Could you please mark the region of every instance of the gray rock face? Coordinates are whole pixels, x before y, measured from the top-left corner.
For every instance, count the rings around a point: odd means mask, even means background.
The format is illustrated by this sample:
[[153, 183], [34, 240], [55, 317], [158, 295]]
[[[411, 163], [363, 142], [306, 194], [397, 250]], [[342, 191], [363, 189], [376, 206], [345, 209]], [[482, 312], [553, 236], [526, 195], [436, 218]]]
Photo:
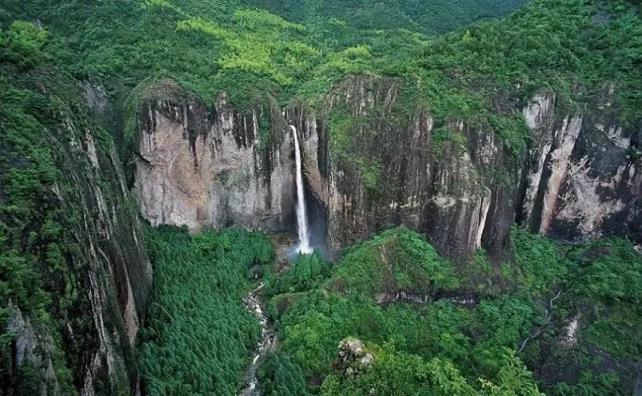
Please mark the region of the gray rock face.
[[639, 140], [642, 132], [623, 128], [617, 117], [616, 109], [612, 107], [614, 91], [613, 85], [607, 85], [602, 95], [590, 103], [589, 108], [578, 114], [555, 114], [555, 99], [553, 95], [538, 95], [532, 100], [524, 111], [527, 123], [536, 138], [536, 143], [530, 153], [530, 166], [526, 166], [526, 186], [522, 210], [524, 223], [529, 225], [533, 231], [565, 239], [574, 240], [590, 238], [606, 235], [627, 235], [639, 242], [642, 238], [642, 180], [639, 157], [641, 147]]
[[132, 198], [127, 189], [120, 162], [113, 145], [99, 147], [90, 130], [83, 135], [75, 128], [73, 120], [69, 119], [65, 133], [71, 137], [68, 143], [61, 141], [59, 164], [68, 184], [78, 186], [75, 190], [62, 187], [56, 189], [56, 194], [66, 212], [77, 213], [84, 217], [85, 221], [71, 224], [69, 231], [79, 243], [80, 250], [73, 260], [74, 267], [71, 271], [83, 285], [84, 297], [78, 301], [80, 311], [74, 311], [79, 319], [71, 321], [63, 335], [66, 341], [67, 351], [81, 395], [90, 395], [105, 392], [118, 392], [138, 389], [138, 376], [133, 353], [137, 334], [144, 316], [152, 282], [152, 268], [148, 259], [139, 222], [128, 203]]
[[[505, 252], [510, 228], [515, 221], [529, 226], [533, 231], [573, 240], [611, 234], [628, 235], [642, 242], [641, 185], [639, 166], [642, 131], [627, 130], [621, 126], [613, 107], [613, 86], [580, 113], [557, 114], [554, 94], [537, 94], [521, 111], [534, 139], [526, 154], [514, 156], [490, 127], [453, 119], [437, 126], [427, 107], [405, 99], [411, 87], [397, 79], [356, 76], [337, 84], [316, 109], [296, 102], [286, 109], [283, 120], [279, 109], [266, 110], [258, 107], [243, 117], [230, 107], [222, 95], [214, 107], [214, 117], [207, 118], [207, 109], [190, 101], [149, 103], [141, 113], [143, 129], [139, 142], [140, 158], [137, 165], [137, 191], [145, 217], [155, 224], [186, 225], [194, 230], [207, 226], [239, 225], [254, 229], [292, 229], [295, 193], [291, 137], [287, 135], [287, 123], [293, 124], [300, 133], [307, 190], [319, 207], [311, 218], [322, 217], [327, 226], [327, 243], [333, 253], [380, 230], [401, 224], [426, 234], [441, 252], [456, 258], [465, 258], [482, 246], [494, 256]], [[269, 149], [261, 155], [260, 121], [268, 111], [271, 115]]]
[[[473, 130], [460, 121], [448, 126], [460, 137], [434, 145], [434, 122], [429, 112], [421, 106], [415, 109], [402, 109], [403, 84], [398, 80], [355, 77], [346, 80], [334, 89], [327, 99], [330, 114], [309, 112], [295, 107], [286, 112], [288, 119], [303, 133], [306, 170], [311, 191], [327, 209], [329, 247], [335, 251], [342, 247], [363, 239], [380, 229], [401, 224], [429, 235], [433, 243], [452, 256], [463, 256], [480, 247], [484, 241], [484, 231], [489, 223], [494, 223], [495, 230], [485, 238], [500, 245], [507, 234], [512, 221], [495, 221], [504, 215], [504, 207], [510, 204], [502, 196], [502, 192], [485, 173], [502, 160], [502, 150], [491, 131]], [[336, 111], [345, 113], [353, 121], [346, 132], [360, 150], [347, 159], [334, 152], [328, 138], [328, 119]], [[411, 113], [408, 118], [397, 117], [396, 112]], [[371, 181], [372, 173], [377, 176], [374, 185]], [[365, 166], [353, 166], [365, 162]]]
[[7, 327], [7, 333], [15, 335], [14, 342], [14, 361], [16, 370], [19, 370], [26, 366], [36, 367], [39, 384], [37, 386], [40, 395], [56, 394], [60, 394], [59, 386], [54, 369], [52, 359], [54, 351], [53, 340], [50, 335], [46, 330], [37, 332], [34, 328], [29, 318], [25, 318], [19, 308], [12, 304], [9, 305], [10, 316]]
[[374, 356], [367, 351], [362, 341], [355, 339], [348, 338], [341, 341], [338, 348], [338, 358], [334, 365], [336, 369], [341, 370], [344, 375], [349, 378], [353, 378], [368, 367], [374, 362]]
[[345, 109], [354, 121], [349, 132], [361, 148], [361, 155], [380, 164], [379, 188], [376, 195], [368, 191], [363, 169], [348, 164], [335, 156], [328, 138], [328, 114], [311, 114], [301, 110], [289, 110], [288, 119], [304, 131], [306, 168], [311, 189], [328, 210], [328, 239], [333, 250], [348, 245], [390, 225], [403, 224], [426, 234], [442, 252], [452, 257], [465, 257], [482, 246], [492, 254], [499, 254], [504, 250], [511, 225], [516, 221], [529, 225], [533, 231], [563, 239], [578, 240], [606, 235], [626, 235], [638, 241], [642, 240], [642, 177], [639, 173], [642, 132], [623, 128], [612, 105], [614, 92], [611, 85], [581, 113], [556, 115], [555, 97], [551, 94], [537, 94], [523, 110], [524, 119], [533, 136], [533, 143], [526, 157], [511, 158], [493, 131], [469, 126], [465, 121], [452, 121], [445, 127], [455, 134], [446, 144], [435, 140], [439, 133], [426, 110], [419, 108], [410, 112], [405, 124], [397, 122], [396, 112], [403, 111], [394, 105], [403, 95], [401, 84], [393, 80], [354, 77], [337, 86], [327, 99], [330, 109]]
[[[142, 129], [139, 140], [139, 157], [136, 163], [136, 190], [143, 214], [153, 225], [166, 224], [188, 227], [193, 232], [205, 227], [238, 226], [253, 229], [285, 230], [289, 227], [293, 214], [296, 191], [294, 187], [294, 163], [291, 157], [293, 142], [288, 126], [278, 110], [271, 106], [257, 106], [244, 116], [230, 106], [226, 97], [223, 93], [217, 99], [210, 118], [208, 110], [194, 99], [148, 101], [141, 107]], [[260, 125], [267, 119], [272, 120], [266, 125]]]

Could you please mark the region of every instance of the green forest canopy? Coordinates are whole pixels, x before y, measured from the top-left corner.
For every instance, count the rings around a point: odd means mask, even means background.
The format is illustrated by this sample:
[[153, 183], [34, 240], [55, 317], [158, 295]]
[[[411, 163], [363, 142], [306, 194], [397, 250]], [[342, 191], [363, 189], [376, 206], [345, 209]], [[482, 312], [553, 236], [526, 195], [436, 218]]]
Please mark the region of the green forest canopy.
[[[348, 74], [386, 75], [417, 82], [438, 123], [450, 118], [483, 119], [495, 126], [507, 145], [519, 152], [529, 137], [511, 133], [515, 114], [497, 114], [493, 105], [496, 91], [522, 99], [541, 89], [556, 92], [563, 106], [580, 108], [609, 81], [616, 82], [620, 117], [630, 123], [637, 121], [642, 103], [642, 27], [639, 1], [535, 0], [501, 22], [489, 21], [438, 37], [429, 34], [455, 29], [483, 17], [475, 7], [457, 7], [471, 12], [454, 22], [445, 16], [454, 2], [379, 2], [372, 8], [357, 2], [289, 2], [165, 0], [88, 2], [79, 0], [63, 2], [5, 1], [0, 12], [0, 95], [4, 103], [0, 118], [14, 132], [1, 138], [37, 159], [19, 171], [7, 160], [0, 166], [13, 169], [8, 189], [11, 200], [5, 209], [27, 218], [39, 212], [34, 197], [58, 175], [38, 134], [53, 109], [43, 96], [22, 88], [20, 83], [39, 75], [26, 73], [45, 64], [54, 65], [79, 79], [98, 78], [120, 105], [135, 88], [149, 79], [170, 77], [208, 102], [220, 90], [228, 90], [239, 106], [253, 92], [269, 93], [285, 104], [296, 96], [311, 101]], [[516, 264], [493, 267], [481, 253], [468, 273], [462, 273], [417, 235], [398, 228], [355, 248], [334, 268], [317, 256], [305, 259], [270, 286], [273, 316], [284, 338], [282, 351], [270, 357], [261, 374], [265, 385], [278, 383], [277, 394], [301, 394], [302, 389], [335, 395], [339, 389], [362, 395], [373, 382], [393, 392], [403, 386], [410, 390], [427, 388], [449, 392], [507, 392], [536, 393], [534, 378], [525, 367], [544, 367], [550, 354], [560, 364], [579, 368], [575, 382], [556, 377], [538, 385], [552, 394], [614, 394], [631, 378], [620, 378], [612, 371], [600, 372], [603, 363], [624, 365], [640, 357], [640, 259], [626, 240], [607, 240], [569, 249], [516, 229], [514, 233]], [[239, 301], [245, 288], [250, 287], [244, 272], [253, 263], [268, 264], [273, 255], [262, 237], [235, 232], [190, 237], [176, 230], [160, 230], [148, 235], [160, 279], [139, 362], [151, 392], [209, 390], [225, 382], [233, 393], [258, 329]], [[47, 323], [51, 296], [39, 284], [39, 270], [30, 261], [55, 267], [60, 261], [57, 223], [44, 220], [42, 234], [49, 237], [46, 263], [36, 257], [19, 257], [12, 245], [2, 251], [2, 267], [17, 284], [2, 283], [2, 298], [18, 301]], [[563, 324], [579, 312], [586, 319], [585, 336], [579, 340], [580, 357], [549, 352], [562, 330], [551, 328], [517, 354], [524, 339], [545, 323], [547, 303], [562, 290], [556, 319]], [[383, 308], [372, 301], [390, 285], [425, 294], [458, 291], [458, 287], [473, 288], [482, 298], [472, 311], [442, 300], [418, 309], [397, 303]], [[339, 341], [350, 336], [359, 336], [375, 356], [375, 369], [360, 379], [345, 378], [332, 367]], [[396, 270], [391, 278], [382, 278], [376, 249], [391, 248]], [[225, 357], [197, 356], [211, 342], [224, 344]], [[186, 318], [177, 307], [195, 307], [211, 316]], [[242, 333], [228, 321], [212, 323], [212, 317], [222, 315], [245, 324]], [[509, 12], [519, 3], [503, 2], [508, 8], [495, 8], [490, 17]], [[5, 227], [2, 242], [18, 236], [20, 229]], [[432, 289], [412, 281], [436, 275]], [[205, 276], [192, 278], [189, 268], [205, 269]], [[202, 299], [202, 292], [228, 297]], [[200, 285], [197, 290], [184, 290], [185, 283]], [[203, 366], [219, 383], [203, 376]], [[61, 378], [71, 377], [60, 363]], [[489, 279], [484, 285], [475, 284], [478, 278]], [[178, 286], [171, 281], [188, 278]]]
[[[620, 118], [627, 124], [636, 124], [641, 106], [642, 24], [638, 5], [635, 1], [536, 0], [527, 4], [506, 19], [480, 23], [463, 30], [436, 37], [428, 37], [420, 27], [431, 25], [421, 20], [434, 17], [446, 22], [452, 8], [471, 13], [462, 22], [476, 20], [479, 9], [468, 1], [449, 2], [381, 1], [368, 8], [360, 1], [345, 2], [321, 1], [215, 1], [177, 0], [103, 1], [98, 4], [77, 0], [55, 6], [43, 1], [29, 0], [6, 8], [0, 22], [6, 29], [12, 18], [23, 18], [43, 24], [51, 32], [47, 47], [57, 61], [81, 79], [90, 77], [101, 79], [116, 102], [122, 102], [137, 85], [149, 79], [172, 78], [185, 88], [196, 93], [207, 103], [219, 92], [225, 90], [241, 109], [252, 95], [273, 95], [285, 104], [297, 97], [312, 101], [329, 90], [333, 83], [351, 74], [369, 74], [400, 77], [419, 85], [438, 126], [453, 118], [492, 126], [510, 149], [516, 152], [523, 150], [528, 139], [515, 125], [516, 113], [497, 113], [497, 96], [524, 100], [537, 91], [554, 91], [560, 108], [579, 109], [608, 82], [616, 82]], [[510, 12], [520, 3], [489, 1], [488, 12], [494, 16]], [[350, 14], [387, 16], [399, 13], [405, 15], [387, 20], [365, 17], [373, 26], [362, 27]], [[458, 25], [447, 24], [438, 31], [455, 29]], [[378, 7], [385, 7], [386, 13], [377, 12]]]
[[[502, 264], [500, 268], [488, 262], [482, 251], [474, 261], [458, 268], [442, 257], [419, 235], [402, 227], [386, 231], [349, 250], [339, 263], [333, 265], [316, 256], [301, 257], [289, 271], [268, 283], [270, 311], [279, 331], [282, 347], [276, 355], [270, 356], [260, 371], [263, 389], [267, 395], [298, 395], [307, 382], [308, 391], [328, 395], [364, 395], [374, 388], [378, 394], [485, 395], [539, 395], [541, 390], [552, 395], [592, 395], [625, 394], [635, 381], [636, 369], [627, 362], [635, 362], [642, 352], [642, 344], [636, 334], [642, 319], [639, 305], [642, 286], [642, 258], [626, 240], [610, 239], [574, 247], [559, 246], [547, 239], [513, 229], [515, 264]], [[346, 375], [338, 361], [338, 345], [343, 339], [360, 339], [374, 358], [373, 365], [355, 376]], [[376, 303], [382, 292], [392, 296], [399, 292], [427, 297], [427, 304], [415, 304], [402, 300], [385, 304]], [[568, 325], [574, 318], [581, 318], [581, 330], [575, 341], [568, 340]], [[457, 295], [470, 299], [463, 305], [448, 297]], [[527, 367], [537, 371], [538, 382]]]

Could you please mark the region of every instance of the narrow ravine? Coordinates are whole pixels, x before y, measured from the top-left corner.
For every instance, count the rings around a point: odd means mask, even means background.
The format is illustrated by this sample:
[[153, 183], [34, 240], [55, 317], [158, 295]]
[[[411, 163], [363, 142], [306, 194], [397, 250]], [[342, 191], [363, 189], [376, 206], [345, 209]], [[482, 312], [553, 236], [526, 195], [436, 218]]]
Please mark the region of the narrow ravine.
[[250, 291], [243, 301], [247, 309], [258, 319], [261, 330], [261, 338], [256, 348], [254, 356], [246, 372], [245, 388], [241, 391], [240, 396], [256, 396], [260, 395], [258, 379], [256, 373], [262, 359], [274, 346], [276, 337], [274, 330], [264, 312], [262, 299], [260, 293], [264, 286], [263, 282], [260, 282], [256, 288]]

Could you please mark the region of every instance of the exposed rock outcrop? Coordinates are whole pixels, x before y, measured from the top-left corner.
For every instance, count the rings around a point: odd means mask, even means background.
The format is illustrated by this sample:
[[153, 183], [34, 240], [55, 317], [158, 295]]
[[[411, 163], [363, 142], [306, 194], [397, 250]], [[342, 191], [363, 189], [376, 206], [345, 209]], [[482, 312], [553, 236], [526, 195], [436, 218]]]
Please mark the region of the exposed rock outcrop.
[[285, 230], [291, 229], [296, 191], [294, 185], [293, 140], [289, 128], [276, 105], [268, 100], [258, 104], [243, 114], [230, 105], [225, 94], [219, 95], [212, 109], [208, 109], [195, 98], [169, 82], [163, 82], [164, 96], [144, 99], [139, 109], [140, 134], [138, 140], [139, 153], [136, 163], [136, 189], [143, 215], [154, 225], [167, 224], [189, 227], [193, 231], [209, 226], [216, 227], [237, 226], [255, 229]]
[[[64, 334], [71, 346], [78, 348], [82, 358], [76, 364], [82, 364], [76, 374], [84, 373], [84, 381], [80, 394], [90, 395], [107, 391], [112, 392], [138, 389], [138, 375], [133, 353], [137, 333], [145, 314], [152, 283], [152, 269], [148, 258], [138, 217], [130, 203], [133, 198], [127, 189], [120, 162], [113, 143], [101, 143], [102, 147], [95, 143], [92, 131], [86, 131], [85, 135], [76, 140], [80, 132], [70, 118], [65, 133], [71, 137], [70, 142], [59, 141], [61, 150], [60, 166], [66, 176], [66, 183], [77, 187], [73, 189], [59, 188], [57, 194], [67, 212], [80, 214], [86, 220], [75, 224], [70, 229], [82, 249], [73, 260], [74, 267], [81, 269], [76, 273], [87, 292], [85, 311], [77, 313], [85, 320], [91, 315], [93, 324], [86, 323], [82, 329], [74, 329], [73, 325], [68, 326], [68, 334]], [[74, 345], [75, 341], [94, 339], [90, 345]]]
[[[137, 164], [137, 189], [144, 215], [154, 224], [184, 224], [195, 230], [205, 226], [238, 225], [254, 229], [284, 230], [293, 227], [294, 194], [291, 136], [286, 135], [288, 122], [297, 128], [302, 146], [307, 189], [321, 209], [311, 219], [322, 217], [327, 226], [327, 243], [333, 253], [380, 230], [402, 224], [427, 235], [443, 254], [464, 259], [482, 246], [494, 256], [506, 251], [510, 226], [516, 222], [528, 225], [533, 231], [563, 239], [575, 240], [610, 234], [625, 235], [642, 241], [642, 177], [638, 171], [642, 132], [624, 128], [618, 120], [612, 84], [584, 109], [572, 111], [558, 109], [554, 93], [538, 93], [521, 110], [519, 101], [510, 101], [510, 114], [522, 113], [533, 140], [525, 153], [511, 151], [488, 123], [454, 119], [435, 121], [417, 83], [399, 79], [368, 76], [352, 76], [339, 83], [313, 107], [294, 101], [281, 116], [281, 109], [258, 105], [244, 116], [230, 106], [222, 94], [211, 112], [184, 93], [171, 100], [148, 101], [141, 109], [140, 157]], [[269, 144], [262, 142], [259, 124], [269, 115]]]
[[640, 172], [640, 155], [642, 131], [623, 127], [614, 108], [614, 86], [608, 83], [603, 93], [591, 102], [588, 108], [575, 114], [556, 114], [555, 95], [535, 95], [524, 111], [525, 119], [533, 134], [535, 143], [529, 155], [530, 161], [525, 170], [526, 185], [522, 209], [522, 221], [534, 231], [567, 240], [578, 240], [606, 235], [627, 235], [637, 241], [642, 239], [642, 176]]
[[[332, 250], [348, 245], [390, 225], [402, 224], [426, 234], [442, 252], [452, 257], [465, 257], [482, 246], [495, 256], [505, 250], [510, 227], [516, 221], [529, 225], [532, 230], [561, 239], [578, 240], [605, 235], [625, 235], [642, 241], [642, 177], [639, 172], [642, 132], [623, 128], [618, 120], [613, 85], [607, 85], [605, 92], [580, 111], [557, 114], [554, 94], [538, 94], [523, 108], [525, 122], [533, 137], [529, 152], [525, 156], [510, 154], [491, 127], [474, 126], [463, 120], [436, 126], [427, 108], [403, 109], [404, 83], [393, 79], [365, 77], [351, 77], [340, 84], [328, 95], [326, 112], [316, 113], [295, 108], [287, 112], [288, 120], [304, 131], [307, 172], [311, 190], [326, 205], [328, 213], [328, 237]], [[341, 157], [341, 147], [333, 147], [329, 134], [346, 132], [357, 151], [348, 153], [350, 161]], [[337, 114], [343, 114], [350, 120], [346, 131], [329, 131]], [[441, 139], [444, 132], [452, 134], [446, 142]], [[375, 184], [368, 180], [373, 172], [377, 177]], [[346, 126], [335, 122], [334, 128]]]
[[[65, 81], [67, 91], [59, 93], [53, 88], [43, 89], [42, 98], [56, 103], [58, 111], [39, 132], [43, 145], [51, 157], [48, 163], [50, 177], [32, 180], [32, 195], [27, 197], [37, 212], [32, 218], [21, 218], [22, 212], [9, 213], [4, 210], [0, 219], [8, 232], [3, 242], [20, 250], [32, 271], [37, 271], [37, 282], [27, 286], [37, 291], [32, 301], [45, 301], [34, 307], [34, 303], [19, 296], [8, 305], [9, 318], [6, 330], [13, 353], [8, 355], [9, 361], [3, 361], [0, 377], [4, 394], [33, 394], [50, 395], [79, 393], [83, 395], [106, 394], [137, 394], [139, 387], [139, 377], [134, 352], [137, 334], [144, 317], [152, 282], [152, 268], [148, 259], [138, 215], [127, 187], [119, 158], [109, 135], [92, 122], [86, 104], [77, 100], [82, 97], [80, 88], [71, 81]], [[23, 159], [18, 148], [4, 147], [16, 159], [15, 167], [25, 167], [31, 159]], [[33, 234], [29, 243], [12, 236]], [[46, 86], [48, 80], [42, 77], [38, 86]], [[0, 168], [0, 178], [5, 178], [4, 168]], [[68, 77], [55, 76], [63, 80]]]
[[37, 372], [33, 374], [39, 383], [32, 385], [43, 395], [60, 393], [60, 389], [54, 368], [53, 361], [53, 357], [55, 348], [53, 339], [46, 329], [37, 331], [32, 324], [29, 318], [25, 318], [20, 309], [12, 304], [9, 307], [10, 317], [7, 328], [7, 332], [14, 335], [13, 343], [14, 351], [13, 361], [17, 371], [24, 367], [33, 367]]
[[347, 378], [353, 378], [368, 367], [374, 362], [374, 356], [368, 352], [363, 342], [357, 339], [349, 338], [341, 341], [338, 348], [338, 358], [334, 364], [334, 368], [341, 371]]
[[[415, 108], [405, 108], [403, 80], [365, 77], [351, 77], [339, 84], [326, 98], [326, 112], [312, 112], [295, 106], [286, 112], [288, 120], [301, 130], [305, 140], [306, 171], [311, 190], [327, 208], [329, 245], [333, 251], [362, 239], [381, 229], [400, 224], [427, 234], [438, 247], [452, 256], [464, 256], [482, 246], [483, 242], [503, 246], [513, 218], [500, 221], [507, 211], [512, 214], [512, 201], [506, 198], [504, 189], [488, 176], [489, 170], [502, 161], [502, 148], [491, 130], [470, 128], [464, 122], [453, 122], [443, 127], [455, 135], [447, 141], [435, 141], [435, 123], [427, 107], [418, 102]], [[344, 133], [358, 151], [348, 152], [330, 143], [329, 133]], [[483, 233], [489, 223], [493, 225], [493, 232]], [[333, 126], [344, 130], [330, 132]]]

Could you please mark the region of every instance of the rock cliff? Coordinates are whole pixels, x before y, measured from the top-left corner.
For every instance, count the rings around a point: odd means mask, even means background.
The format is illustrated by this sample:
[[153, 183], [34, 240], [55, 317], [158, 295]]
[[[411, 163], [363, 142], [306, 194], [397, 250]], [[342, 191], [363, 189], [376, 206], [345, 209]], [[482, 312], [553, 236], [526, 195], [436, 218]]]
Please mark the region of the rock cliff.
[[642, 128], [624, 127], [618, 118], [617, 111], [613, 106], [615, 86], [607, 83], [602, 93], [592, 100], [586, 109], [573, 113], [561, 113], [555, 109], [555, 94], [536, 95], [524, 109], [524, 116], [533, 136], [533, 142], [524, 177], [525, 184], [521, 220], [534, 231], [569, 240], [575, 240], [606, 235], [627, 235], [638, 242], [642, 241], [642, 176], [640, 172], [640, 155], [642, 147]]
[[[134, 353], [136, 338], [145, 312], [152, 281], [152, 272], [133, 199], [127, 188], [120, 161], [109, 135], [93, 122], [80, 85], [69, 77], [50, 70], [38, 70], [24, 78], [25, 87], [7, 87], [5, 112], [0, 117], [8, 132], [0, 140], [3, 153], [9, 161], [0, 163], [0, 224], [2, 228], [2, 263], [14, 263], [3, 268], [3, 277], [8, 276], [12, 283], [9, 293], [1, 295], [9, 301], [0, 311], [0, 324], [4, 326], [2, 355], [0, 377], [4, 394], [127, 394], [139, 392], [139, 379]], [[21, 259], [12, 259], [14, 252], [19, 252]], [[14, 100], [21, 97], [29, 99], [23, 103]], [[39, 81], [33, 87], [27, 81]]]
[[[337, 249], [391, 225], [402, 224], [425, 233], [442, 252], [454, 257], [464, 257], [482, 246], [493, 254], [500, 254], [505, 247], [510, 227], [515, 221], [527, 225], [534, 231], [561, 239], [576, 241], [607, 235], [625, 235], [642, 242], [640, 204], [642, 194], [639, 170], [642, 131], [620, 125], [614, 102], [614, 86], [610, 84], [584, 108], [574, 113], [556, 109], [554, 94], [537, 94], [523, 107], [523, 117], [532, 137], [532, 143], [527, 153], [511, 153], [492, 128], [464, 120], [450, 120], [437, 126], [428, 107], [404, 108], [407, 102], [402, 81], [382, 78], [352, 77], [335, 87], [326, 99], [327, 111], [312, 113], [296, 108], [288, 112], [288, 119], [302, 131], [305, 140], [306, 168], [311, 189], [327, 208], [330, 246]], [[349, 136], [348, 151], [331, 143], [329, 136], [333, 133], [335, 141], [341, 139], [342, 127]], [[346, 117], [348, 123], [336, 122], [337, 115]], [[368, 181], [375, 169], [376, 181]], [[445, 131], [450, 133], [449, 139], [442, 139]]]
[[269, 100], [260, 102], [245, 112], [238, 111], [230, 105], [225, 94], [219, 95], [210, 109], [172, 83], [164, 81], [160, 95], [158, 86], [149, 89], [156, 95], [142, 100], [138, 110], [140, 128], [136, 166], [136, 190], [143, 214], [153, 225], [166, 224], [187, 226], [194, 231], [209, 226], [217, 227], [238, 226], [251, 229], [292, 230], [295, 198], [293, 148], [293, 139], [289, 128], [277, 106]]
[[[484, 174], [501, 159], [502, 151], [491, 131], [469, 128], [462, 122], [454, 121], [447, 126], [455, 134], [453, 139], [435, 141], [435, 123], [426, 104], [411, 101], [403, 90], [409, 87], [402, 80], [353, 77], [343, 81], [326, 98], [326, 111], [321, 113], [312, 113], [295, 108], [288, 112], [288, 117], [305, 135], [306, 170], [312, 191], [326, 205], [328, 216], [328, 238], [330, 247], [335, 250], [365, 238], [378, 230], [401, 224], [428, 234], [436, 245], [454, 256], [462, 255], [481, 247], [483, 232], [487, 223], [499, 224], [493, 219], [503, 214], [490, 206], [498, 206], [498, 193], [492, 180]], [[502, 240], [507, 234], [511, 222], [506, 222], [491, 239]], [[415, 107], [407, 108], [408, 101]]]
[[[155, 224], [185, 224], [194, 230], [207, 225], [218, 227], [233, 225], [274, 230], [291, 228], [295, 189], [293, 184], [292, 139], [284, 132], [288, 123], [296, 126], [302, 143], [307, 190], [316, 203], [315, 214], [327, 224], [327, 241], [332, 253], [387, 227], [402, 224], [426, 234], [439, 249], [450, 256], [464, 258], [482, 246], [496, 256], [505, 251], [511, 226], [516, 221], [536, 231], [570, 241], [611, 234], [626, 235], [641, 240], [639, 155], [641, 132], [620, 125], [613, 102], [614, 86], [608, 84], [603, 93], [575, 112], [556, 108], [554, 93], [538, 93], [528, 103], [508, 102], [511, 112], [522, 115], [533, 141], [524, 153], [510, 150], [490, 124], [466, 119], [435, 120], [416, 82], [383, 77], [355, 76], [342, 80], [313, 106], [296, 101], [286, 108], [283, 118], [279, 109], [254, 108], [244, 116], [230, 106], [224, 95], [220, 95], [211, 111], [190, 101], [149, 103], [141, 111], [140, 157], [137, 167], [137, 190], [145, 216]], [[259, 121], [269, 111], [270, 147], [261, 147]]]

